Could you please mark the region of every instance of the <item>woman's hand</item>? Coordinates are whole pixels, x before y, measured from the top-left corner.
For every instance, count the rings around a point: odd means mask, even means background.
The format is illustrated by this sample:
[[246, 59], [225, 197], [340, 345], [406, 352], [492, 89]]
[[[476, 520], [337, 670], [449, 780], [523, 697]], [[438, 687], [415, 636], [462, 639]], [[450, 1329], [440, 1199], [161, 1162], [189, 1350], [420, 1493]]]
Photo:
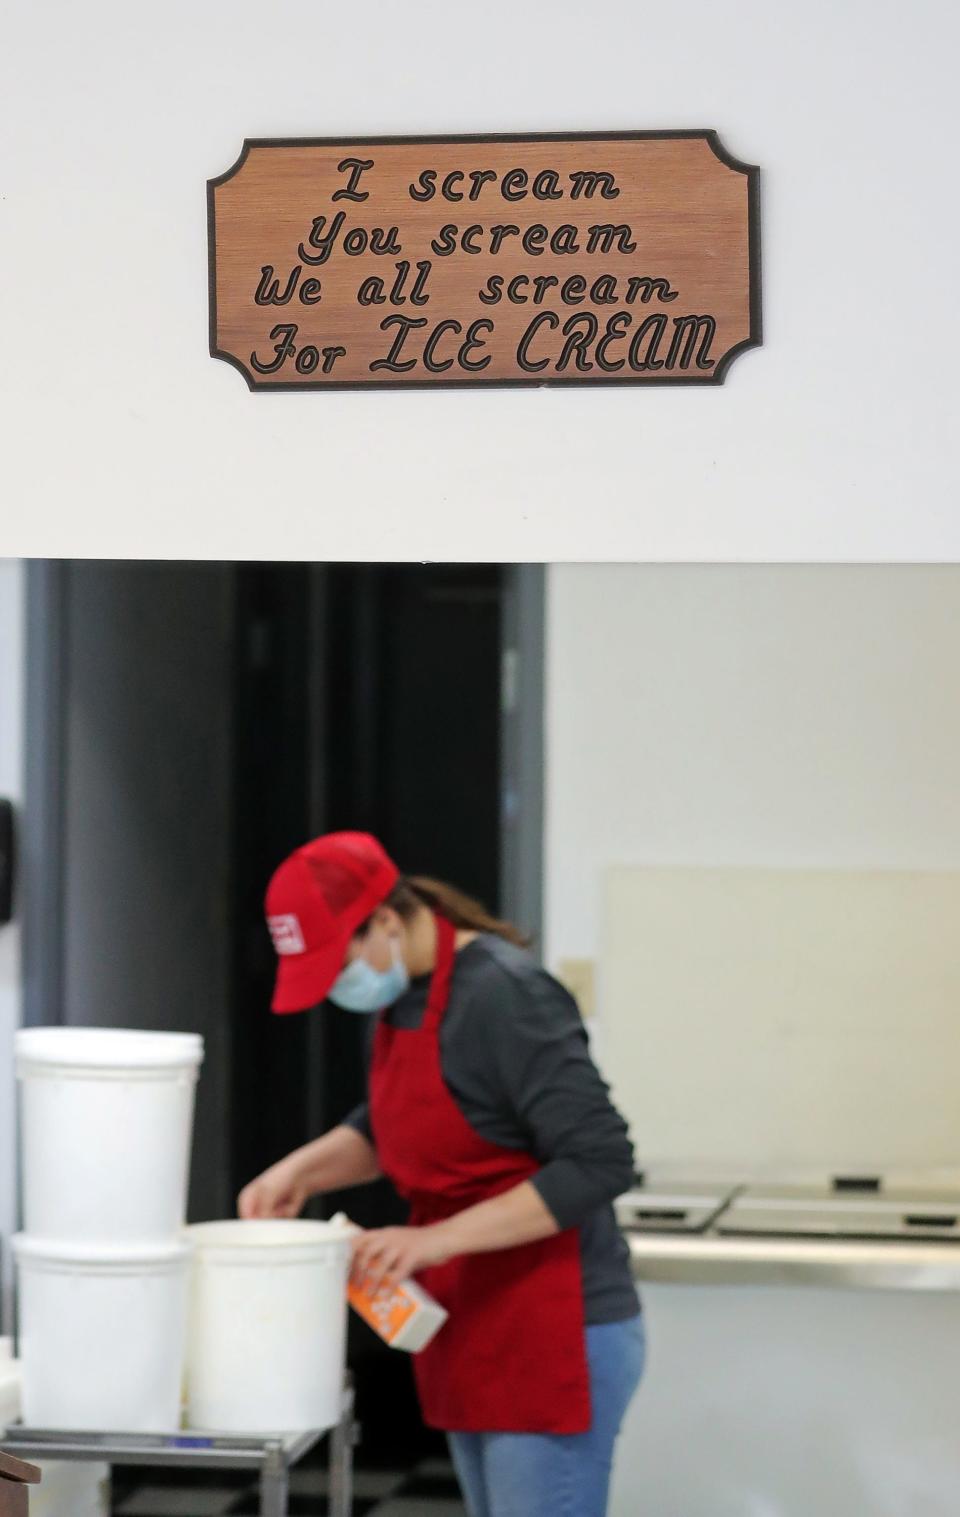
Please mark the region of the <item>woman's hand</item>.
[[365, 1136], [350, 1125], [340, 1124], [325, 1134], [287, 1155], [250, 1182], [240, 1193], [237, 1204], [239, 1217], [247, 1219], [297, 1217], [311, 1196], [370, 1182], [381, 1174], [375, 1147]]
[[454, 1255], [455, 1250], [448, 1241], [442, 1223], [423, 1227], [390, 1227], [360, 1232], [352, 1241], [353, 1254], [350, 1279], [353, 1283], [374, 1292], [382, 1285], [392, 1285], [424, 1268], [444, 1262]]
[[244, 1219], [267, 1218], [292, 1218], [299, 1215], [311, 1194], [298, 1166], [291, 1162], [292, 1156], [270, 1167], [245, 1186], [239, 1195], [237, 1205], [238, 1215]]

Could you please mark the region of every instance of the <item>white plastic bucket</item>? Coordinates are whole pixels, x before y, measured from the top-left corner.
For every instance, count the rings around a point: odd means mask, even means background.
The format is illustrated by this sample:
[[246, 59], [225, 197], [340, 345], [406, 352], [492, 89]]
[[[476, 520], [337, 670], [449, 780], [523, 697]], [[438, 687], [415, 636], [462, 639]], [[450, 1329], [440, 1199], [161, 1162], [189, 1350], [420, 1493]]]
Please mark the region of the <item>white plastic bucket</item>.
[[332, 1427], [340, 1420], [345, 1368], [346, 1290], [350, 1250], [350, 1225], [297, 1219], [206, 1222], [185, 1229], [194, 1246], [186, 1370], [187, 1424], [193, 1428], [241, 1433], [283, 1432]]
[[19, 1273], [19, 1308], [23, 1419], [28, 1425], [75, 1430], [167, 1433], [179, 1427], [189, 1285], [189, 1245], [182, 1241], [153, 1245], [115, 1247], [53, 1243], [20, 1234], [12, 1240]]
[[15, 1036], [16, 1067], [21, 1086], [24, 1228], [31, 1237], [96, 1242], [137, 1242], [176, 1237], [184, 1221], [196, 1079], [203, 1052], [202, 1038], [195, 1034], [75, 1027], [22, 1028]]

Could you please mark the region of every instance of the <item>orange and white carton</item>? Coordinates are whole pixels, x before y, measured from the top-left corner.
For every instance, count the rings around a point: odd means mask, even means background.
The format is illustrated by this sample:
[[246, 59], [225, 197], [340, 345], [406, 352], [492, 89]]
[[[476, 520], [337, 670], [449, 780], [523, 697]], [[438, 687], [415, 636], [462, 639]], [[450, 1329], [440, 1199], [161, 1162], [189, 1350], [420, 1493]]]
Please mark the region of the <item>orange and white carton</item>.
[[434, 1298], [413, 1280], [406, 1279], [394, 1285], [382, 1285], [373, 1293], [364, 1286], [349, 1284], [347, 1294], [350, 1305], [379, 1335], [389, 1346], [415, 1353], [425, 1347], [448, 1318], [448, 1313]]
[[[348, 1281], [347, 1298], [350, 1305], [389, 1346], [414, 1353], [426, 1347], [448, 1318], [448, 1312], [431, 1295], [412, 1279], [405, 1279], [393, 1285], [381, 1285], [376, 1290]], [[342, 1213], [332, 1220], [350, 1225]]]

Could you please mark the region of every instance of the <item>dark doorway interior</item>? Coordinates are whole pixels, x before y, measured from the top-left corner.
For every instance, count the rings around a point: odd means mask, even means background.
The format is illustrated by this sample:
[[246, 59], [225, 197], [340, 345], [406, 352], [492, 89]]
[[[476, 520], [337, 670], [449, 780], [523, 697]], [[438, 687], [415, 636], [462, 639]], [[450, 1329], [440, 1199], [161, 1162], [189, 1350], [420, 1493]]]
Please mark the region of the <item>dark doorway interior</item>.
[[[32, 1022], [190, 1029], [204, 1034], [206, 1055], [198, 1096], [189, 1208], [191, 1221], [230, 1214], [241, 1184], [275, 1159], [333, 1125], [363, 1097], [367, 1020], [326, 1007], [282, 1018], [268, 1012], [275, 960], [261, 911], [265, 884], [275, 865], [299, 843], [324, 830], [361, 827], [377, 832], [404, 869], [447, 877], [534, 927], [519, 899], [502, 899], [537, 851], [539, 811], [516, 797], [537, 793], [539, 709], [520, 678], [500, 678], [524, 640], [518, 621], [518, 569], [505, 566], [250, 564], [82, 560], [37, 562], [30, 572], [30, 716], [35, 758], [27, 795], [24, 935], [28, 1015]], [[402, 1468], [437, 1447], [418, 1422], [409, 1357], [389, 1350], [353, 1317], [349, 1343], [368, 1455]], [[400, 1201], [384, 1182], [330, 1198], [313, 1208], [321, 1216], [341, 1207], [368, 1227], [404, 1219]]]
[[[231, 843], [233, 872], [231, 1192], [273, 1160], [338, 1122], [364, 1096], [366, 1021], [323, 1005], [302, 1016], [275, 1017], [267, 1013], [275, 961], [262, 916], [263, 889], [273, 867], [296, 845], [320, 831], [354, 827], [375, 832], [404, 869], [448, 878], [497, 908], [500, 894], [500, 694], [504, 572], [499, 566], [316, 566], [296, 564], [239, 566], [236, 571], [233, 766]], [[408, 1356], [386, 1349], [362, 1323], [351, 1318], [349, 1347], [366, 1447], [388, 1462], [432, 1452], [439, 1442], [419, 1423]], [[363, 1226], [402, 1222], [405, 1210], [389, 1184], [382, 1182], [326, 1199], [314, 1209], [322, 1216], [342, 1207]]]

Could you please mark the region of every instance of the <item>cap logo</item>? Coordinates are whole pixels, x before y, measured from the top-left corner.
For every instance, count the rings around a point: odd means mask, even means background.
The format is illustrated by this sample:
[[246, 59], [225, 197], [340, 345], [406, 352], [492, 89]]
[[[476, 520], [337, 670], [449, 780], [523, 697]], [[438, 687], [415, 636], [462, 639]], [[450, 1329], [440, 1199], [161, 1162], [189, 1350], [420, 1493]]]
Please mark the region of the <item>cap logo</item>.
[[267, 915], [267, 923], [277, 955], [293, 955], [305, 952], [306, 947], [298, 917], [293, 914]]

